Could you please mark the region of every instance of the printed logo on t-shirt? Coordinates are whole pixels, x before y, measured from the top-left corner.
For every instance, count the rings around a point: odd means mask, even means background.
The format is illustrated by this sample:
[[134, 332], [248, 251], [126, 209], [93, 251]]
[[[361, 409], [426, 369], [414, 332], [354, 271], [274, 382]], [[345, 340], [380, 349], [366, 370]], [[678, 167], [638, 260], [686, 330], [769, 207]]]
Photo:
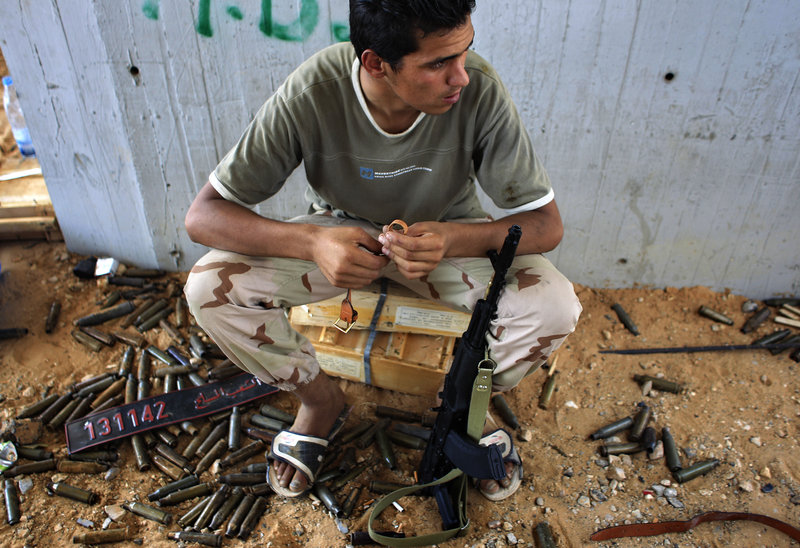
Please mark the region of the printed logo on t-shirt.
[[360, 176], [365, 179], [371, 180], [376, 179], [383, 179], [394, 178], [415, 171], [421, 171], [432, 172], [431, 168], [412, 165], [389, 172], [375, 172], [372, 168], [360, 167]]

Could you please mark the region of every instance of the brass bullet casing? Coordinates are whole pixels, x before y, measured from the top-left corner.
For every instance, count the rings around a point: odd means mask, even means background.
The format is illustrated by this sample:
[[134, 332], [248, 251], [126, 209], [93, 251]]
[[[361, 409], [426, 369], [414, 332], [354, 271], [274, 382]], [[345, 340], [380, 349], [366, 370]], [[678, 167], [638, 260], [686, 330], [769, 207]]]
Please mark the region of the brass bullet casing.
[[[395, 430], [387, 430], [386, 433], [389, 439], [394, 443], [403, 447], [420, 450], [424, 449], [427, 445], [427, 441], [421, 438]], [[398, 426], [398, 423], [393, 426]]]
[[200, 359], [203, 359], [208, 351], [207, 347], [200, 337], [196, 334], [191, 334], [189, 339], [190, 351], [194, 356]]
[[120, 393], [107, 400], [95, 408], [92, 412], [93, 413], [105, 410], [120, 405], [124, 402], [124, 395]]
[[387, 428], [391, 421], [389, 418], [384, 417], [373, 424], [357, 438], [355, 444], [360, 449], [365, 449], [372, 444], [377, 431]]
[[210, 530], [215, 531], [221, 527], [239, 504], [245, 495], [245, 494], [241, 487], [235, 486], [231, 491], [229, 496], [227, 496], [223, 503], [214, 514], [208, 526]]
[[548, 522], [544, 521], [537, 524], [534, 530], [534, 540], [537, 548], [558, 548], [553, 537], [551, 529]]
[[628, 436], [629, 440], [638, 442], [640, 440], [646, 426], [651, 416], [651, 408], [643, 403], [639, 403], [639, 410], [634, 418], [634, 422], [629, 431], [629, 435]]
[[589, 436], [593, 440], [604, 439], [609, 437], [632, 426], [634, 421], [632, 417], [625, 417], [598, 429]]
[[263, 483], [265, 479], [265, 475], [262, 473], [234, 473], [218, 476], [216, 481], [233, 486], [238, 486], [253, 485]]
[[2, 474], [4, 478], [11, 478], [20, 475], [42, 472], [56, 469], [56, 459], [46, 459], [48, 460], [36, 461], [34, 462], [21, 464], [17, 463], [12, 467], [3, 471]]
[[629, 315], [625, 310], [619, 303], [615, 303], [611, 308], [615, 311], [619, 320], [628, 331], [637, 336], [639, 335], [639, 330], [635, 323], [632, 320]]
[[498, 394], [490, 398], [493, 404], [496, 411], [497, 411], [504, 423], [512, 429], [516, 430], [519, 426], [518, 419], [502, 394]]
[[71, 399], [51, 420], [47, 422], [47, 426], [52, 429], [58, 429], [63, 425], [69, 415], [75, 410], [82, 400], [77, 398], [75, 399]]
[[206, 528], [219, 508], [223, 505], [231, 489], [229, 485], [220, 485], [217, 489], [211, 496], [209, 501], [194, 523], [194, 529], [201, 530]]
[[45, 485], [49, 495], [56, 495], [87, 504], [92, 505], [96, 503], [98, 498], [96, 494], [90, 491], [63, 483], [63, 482], [49, 482]]
[[167, 299], [161, 298], [152, 303], [138, 314], [138, 315], [132, 322], [134, 326], [139, 327], [140, 325], [154, 316], [159, 312], [168, 306], [169, 303]]
[[95, 531], [79, 532], [74, 534], [72, 540], [73, 544], [81, 544], [92, 545], [110, 543], [128, 540], [130, 537], [129, 529], [127, 528], [118, 528]]
[[67, 418], [65, 422], [70, 422], [77, 419], [82, 418], [89, 414], [91, 410], [92, 398], [91, 394], [85, 398], [78, 398], [79, 403], [73, 410]]
[[221, 380], [226, 379], [232, 377], [241, 373], [243, 371], [238, 366], [229, 364], [225, 366], [217, 366], [212, 369], [208, 371], [208, 375], [207, 376], [209, 380]]
[[104, 390], [92, 401], [91, 406], [93, 409], [97, 409], [103, 403], [124, 391], [127, 379], [123, 377], [116, 380]]
[[127, 404], [137, 401], [138, 386], [138, 382], [135, 378], [134, 375], [129, 373], [127, 377], [126, 382], [124, 396], [124, 402]]
[[137, 395], [136, 400], [144, 399], [150, 396], [151, 389], [151, 385], [148, 379], [140, 379], [137, 383]]
[[646, 427], [643, 432], [639, 443], [640, 443], [643, 449], [650, 455], [655, 449], [657, 442], [657, 437], [656, 430], [652, 427]]
[[76, 395], [80, 397], [91, 392], [97, 393], [105, 387], [98, 390], [95, 386], [84, 394], [79, 393], [85, 388], [91, 386], [100, 381], [114, 376], [113, 372], [108, 372], [77, 382], [70, 386], [70, 391], [76, 392]]
[[98, 462], [77, 461], [61, 459], [57, 463], [57, 471], [64, 473], [68, 473], [79, 474], [83, 473], [88, 474], [97, 474], [102, 473], [108, 470], [109, 466]]
[[350, 492], [342, 505], [341, 518], [349, 518], [360, 496], [362, 490], [362, 486], [355, 486]]
[[188, 307], [186, 301], [180, 296], [175, 303], [175, 324], [177, 328], [182, 328], [187, 327], [188, 323], [187, 319], [188, 317], [187, 310], [188, 312]]
[[226, 527], [225, 536], [229, 538], [235, 537], [238, 533], [242, 523], [255, 503], [256, 495], [246, 494], [239, 503]]
[[147, 342], [144, 337], [140, 334], [135, 332], [117, 330], [113, 332], [114, 337], [120, 341], [134, 348], [142, 348]]
[[700, 315], [706, 317], [715, 321], [721, 323], [728, 325], [733, 325], [734, 321], [727, 316], [704, 305], [699, 307], [698, 312]]
[[330, 490], [321, 483], [315, 483], [313, 490], [315, 494], [323, 503], [328, 510], [336, 517], [341, 517], [342, 510], [336, 498]]
[[38, 418], [42, 423], [48, 423], [72, 400], [73, 396], [71, 392], [65, 394], [60, 396], [39, 415]]
[[91, 326], [81, 326], [79, 330], [102, 344], [109, 347], [114, 345], [117, 339], [111, 335]]
[[370, 421], [360, 421], [357, 425], [343, 432], [338, 438], [340, 444], [344, 445], [354, 440], [359, 437], [373, 426], [373, 423]]
[[218, 547], [222, 546], [223, 537], [212, 533], [208, 533], [189, 531], [168, 532], [167, 538], [173, 540], [190, 543], [200, 544], [206, 546]]
[[264, 474], [266, 474], [268, 466], [267, 462], [263, 461], [249, 464], [242, 468], [239, 472], [245, 473], [249, 473], [258, 472]]
[[195, 435], [181, 453], [182, 456], [190, 460], [193, 459], [196, 454], [197, 450], [200, 446], [208, 437], [214, 427], [213, 423], [207, 422], [202, 424], [199, 432]]
[[550, 400], [555, 390], [557, 377], [560, 371], [556, 371], [549, 375], [544, 384], [538, 403], [539, 408], [546, 410], [549, 405]]
[[181, 468], [189, 474], [193, 474], [193, 467], [188, 459], [187, 459], [178, 453], [171, 447], [165, 443], [159, 442], [154, 446], [154, 450], [162, 456]]
[[200, 376], [197, 372], [189, 372], [186, 376], [191, 384], [196, 387], [200, 387], [208, 383], [207, 381]]
[[45, 326], [45, 332], [49, 334], [53, 332], [58, 321], [61, 309], [61, 305], [59, 301], [54, 301], [51, 305], [46, 319]]
[[197, 518], [210, 500], [210, 496], [207, 496], [199, 501], [183, 515], [176, 520], [178, 525], [183, 528], [189, 527]]
[[235, 451], [241, 447], [241, 432], [242, 418], [240, 406], [233, 406], [231, 416], [230, 414], [227, 436], [227, 443], [229, 451]]
[[[800, 334], [797, 334], [790, 336], [781, 341], [781, 344], [790, 345], [795, 345], [800, 346]], [[787, 348], [779, 348], [777, 349], [770, 349], [770, 353], [773, 355], [778, 355], [789, 349]]]
[[388, 432], [395, 432], [400, 433], [418, 438], [427, 442], [430, 438], [432, 429], [418, 425], [399, 422], [401, 423], [393, 423], [392, 428]]
[[275, 419], [258, 414], [253, 414], [249, 419], [251, 424], [257, 427], [276, 432], [278, 432], [286, 428], [286, 425], [282, 422]]
[[270, 494], [274, 492], [268, 483], [267, 482], [241, 487], [246, 494], [250, 494], [256, 496], [265, 496]]
[[143, 437], [139, 434], [135, 434], [131, 437], [131, 441], [134, 452], [137, 468], [140, 472], [149, 470], [151, 466], [151, 462], [146, 450], [146, 445]]
[[157, 489], [148, 495], [147, 497], [150, 502], [155, 502], [165, 497], [170, 494], [199, 484], [199, 478], [193, 474], [169, 483]]
[[[190, 366], [194, 368], [189, 357], [183, 354], [183, 353], [179, 348], [174, 345], [170, 345], [167, 349], [167, 353], [178, 362], [179, 365], [186, 366]], [[163, 322], [169, 325], [167, 321]]]
[[161, 310], [155, 314], [151, 317], [136, 326], [137, 331], [144, 333], [159, 324], [160, 321], [170, 315], [172, 311], [169, 307]]
[[336, 491], [357, 477], [371, 466], [371, 461], [366, 461], [355, 467], [345, 474], [341, 476], [331, 483], [330, 490], [334, 492]]
[[135, 350], [133, 346], [127, 345], [120, 359], [119, 367], [117, 372], [117, 376], [124, 379], [128, 377], [132, 370], [133, 363], [135, 356]]
[[238, 530], [237, 539], [246, 540], [261, 518], [265, 511], [267, 506], [267, 498], [258, 496], [247, 514]]
[[259, 412], [260, 414], [266, 417], [272, 418], [276, 420], [289, 425], [293, 423], [296, 417], [293, 414], [285, 412], [272, 406], [268, 404], [264, 404], [260, 407]]
[[29, 460], [40, 461], [52, 459], [54, 454], [50, 451], [36, 447], [30, 447], [25, 445], [21, 445], [16, 447], [17, 454], [19, 458], [24, 458]]
[[79, 327], [97, 325], [105, 322], [125, 315], [131, 312], [134, 308], [134, 303], [127, 301], [112, 308], [107, 309], [101, 312], [92, 314], [78, 319], [73, 322], [74, 325]]
[[598, 452], [603, 456], [622, 454], [631, 454], [643, 451], [644, 450], [640, 443], [636, 442], [629, 442], [625, 443], [614, 443], [606, 444], [600, 447]]
[[[195, 467], [195, 473], [200, 475], [208, 469], [214, 461], [221, 457], [227, 450], [227, 442], [224, 438], [218, 440], [215, 445], [211, 448], [207, 454], [202, 457]], [[228, 425], [222, 423], [223, 428]]]
[[382, 461], [393, 471], [396, 467], [396, 457], [390, 440], [385, 429], [378, 429], [375, 433], [375, 440], [378, 446], [381, 456]]
[[649, 381], [653, 389], [666, 392], [675, 393], [680, 393], [682, 389], [682, 386], [676, 382], [670, 381], [665, 379], [647, 375], [642, 375], [634, 374], [634, 380], [641, 385], [642, 385]]
[[29, 418], [37, 415], [45, 410], [59, 398], [59, 394], [51, 394], [46, 397], [22, 409], [16, 417], [18, 419]]
[[261, 441], [270, 445], [276, 434], [275, 433], [257, 428], [246, 427], [242, 429], [242, 430], [245, 435], [252, 439]]
[[765, 345], [774, 344], [780, 342], [785, 338], [789, 336], [791, 332], [790, 329], [782, 329], [773, 332], [762, 337], [751, 343], [752, 346]]
[[709, 472], [715, 468], [719, 463], [719, 459], [712, 459], [696, 463], [688, 467], [673, 472], [673, 478], [679, 483], [684, 483]]
[[165, 364], [169, 367], [179, 366], [178, 362], [171, 356], [168, 353], [153, 345], [148, 345], [145, 351], [149, 355]]
[[114, 290], [110, 292], [100, 304], [101, 309], [107, 308], [116, 304], [120, 301], [121, 297], [121, 290]]
[[338, 472], [344, 473], [348, 471], [353, 468], [356, 464], [357, 460], [356, 459], [357, 457], [355, 447], [350, 446], [345, 449], [341, 459], [338, 466]]
[[763, 307], [752, 314], [746, 321], [741, 330], [742, 333], [749, 333], [755, 330], [769, 318], [771, 314], [769, 307]]
[[7, 518], [7, 523], [10, 525], [14, 525], [20, 521], [21, 516], [19, 494], [15, 482], [7, 478], [4, 482], [4, 496]]
[[669, 427], [662, 427], [662, 440], [664, 451], [666, 464], [669, 470], [673, 473], [682, 469], [679, 452]]
[[173, 480], [177, 480], [181, 479], [187, 474], [184, 470], [161, 455], [154, 454], [150, 455], [151, 463], [163, 473]]
[[[196, 454], [201, 458], [205, 457], [208, 452], [216, 445], [218, 441], [224, 439], [226, 434], [228, 433], [228, 422], [219, 422], [203, 441], [197, 449]], [[227, 445], [227, 439], [226, 441], [226, 447]]]
[[159, 320], [158, 324], [169, 336], [176, 343], [181, 345], [185, 343], [185, 339], [178, 330], [175, 326], [165, 319], [163, 318]]
[[120, 323], [121, 327], [126, 328], [132, 325], [138, 316], [155, 303], [154, 298], [148, 297], [142, 300]]
[[382, 405], [378, 405], [375, 411], [375, 415], [379, 417], [387, 417], [393, 420], [405, 422], [420, 423], [422, 419], [421, 414], [416, 413], [404, 410], [402, 410]]
[[169, 525], [172, 520], [172, 515], [165, 511], [155, 507], [134, 501], [132, 502], [127, 502], [122, 504], [122, 507], [128, 511], [143, 518], [158, 522], [164, 525]]
[[260, 440], [256, 440], [251, 443], [231, 453], [219, 462], [220, 468], [226, 468], [243, 461], [255, 455], [262, 453], [266, 450], [266, 444]]

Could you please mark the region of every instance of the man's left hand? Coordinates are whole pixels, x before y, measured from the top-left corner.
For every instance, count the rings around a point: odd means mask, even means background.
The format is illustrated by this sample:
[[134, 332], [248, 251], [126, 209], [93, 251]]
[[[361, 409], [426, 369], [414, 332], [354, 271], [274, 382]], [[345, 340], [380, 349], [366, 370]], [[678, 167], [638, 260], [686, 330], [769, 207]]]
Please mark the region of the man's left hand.
[[383, 232], [377, 239], [382, 245], [382, 253], [396, 263], [399, 271], [408, 279], [418, 279], [425, 276], [435, 269], [446, 254], [448, 246], [448, 234], [450, 230], [448, 223], [430, 222], [420, 222], [410, 226], [405, 234], [392, 230], [387, 226], [383, 226]]

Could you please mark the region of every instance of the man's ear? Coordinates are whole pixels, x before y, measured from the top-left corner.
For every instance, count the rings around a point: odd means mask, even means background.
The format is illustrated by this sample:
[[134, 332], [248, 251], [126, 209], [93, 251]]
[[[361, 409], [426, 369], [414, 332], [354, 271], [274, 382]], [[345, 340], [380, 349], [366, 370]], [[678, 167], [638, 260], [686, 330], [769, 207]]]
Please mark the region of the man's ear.
[[385, 67], [388, 66], [378, 54], [370, 49], [365, 49], [361, 56], [361, 64], [368, 73], [371, 76], [375, 78], [381, 78], [385, 76], [386, 72]]

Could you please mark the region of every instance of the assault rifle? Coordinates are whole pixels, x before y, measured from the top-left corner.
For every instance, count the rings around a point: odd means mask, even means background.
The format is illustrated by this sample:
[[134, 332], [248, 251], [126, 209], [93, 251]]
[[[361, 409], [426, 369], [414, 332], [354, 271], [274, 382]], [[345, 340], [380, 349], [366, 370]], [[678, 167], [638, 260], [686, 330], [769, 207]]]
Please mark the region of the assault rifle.
[[[486, 410], [491, 392], [491, 374], [496, 364], [488, 358], [486, 338], [490, 322], [496, 315], [498, 301], [505, 284], [505, 277], [514, 258], [521, 235], [521, 228], [515, 225], [510, 228], [499, 253], [493, 250], [488, 253], [495, 272], [485, 297], [477, 301], [467, 329], [459, 341], [453, 361], [440, 393], [441, 405], [434, 409], [438, 414], [419, 468], [419, 481], [423, 484], [439, 480], [457, 468], [470, 477], [500, 480], [506, 476], [501, 450], [495, 445], [484, 447], [478, 444], [484, 423]], [[445, 529], [465, 528], [465, 478], [462, 474], [462, 480], [443, 483], [429, 488], [428, 494], [435, 495]], [[476, 405], [472, 412], [481, 414], [469, 421], [471, 402], [476, 398], [485, 400], [483, 406]]]

